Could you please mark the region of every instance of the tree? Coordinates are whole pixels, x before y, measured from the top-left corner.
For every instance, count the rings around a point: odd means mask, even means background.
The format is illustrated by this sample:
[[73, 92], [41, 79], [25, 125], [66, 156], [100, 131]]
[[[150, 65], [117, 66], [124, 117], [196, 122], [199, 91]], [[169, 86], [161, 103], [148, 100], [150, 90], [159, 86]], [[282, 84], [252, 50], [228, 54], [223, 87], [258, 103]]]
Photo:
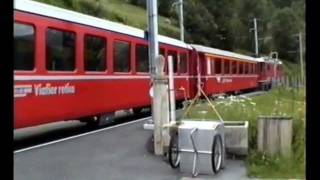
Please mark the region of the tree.
[[288, 53], [288, 51], [291, 51], [298, 50], [298, 45], [297, 39], [293, 37], [293, 34], [295, 34], [299, 32], [299, 27], [297, 23], [296, 23], [298, 20], [295, 14], [292, 9], [291, 9], [287, 7], [277, 11], [272, 18], [273, 24], [272, 28], [273, 42], [273, 46], [275, 50], [279, 52], [279, 57], [282, 58], [286, 59], [293, 62], [298, 60], [297, 59], [297, 54]]

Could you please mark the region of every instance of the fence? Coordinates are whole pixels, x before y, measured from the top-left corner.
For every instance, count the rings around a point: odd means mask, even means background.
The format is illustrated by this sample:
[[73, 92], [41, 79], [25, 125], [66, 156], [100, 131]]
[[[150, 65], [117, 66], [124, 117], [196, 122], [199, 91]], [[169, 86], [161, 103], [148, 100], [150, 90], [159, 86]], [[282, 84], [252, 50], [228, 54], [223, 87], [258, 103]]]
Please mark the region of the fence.
[[281, 78], [276, 80], [273, 84], [276, 86], [281, 86], [287, 88], [295, 88], [299, 89], [300, 88], [304, 88], [306, 84], [305, 80], [302, 79], [301, 76], [284, 76]]

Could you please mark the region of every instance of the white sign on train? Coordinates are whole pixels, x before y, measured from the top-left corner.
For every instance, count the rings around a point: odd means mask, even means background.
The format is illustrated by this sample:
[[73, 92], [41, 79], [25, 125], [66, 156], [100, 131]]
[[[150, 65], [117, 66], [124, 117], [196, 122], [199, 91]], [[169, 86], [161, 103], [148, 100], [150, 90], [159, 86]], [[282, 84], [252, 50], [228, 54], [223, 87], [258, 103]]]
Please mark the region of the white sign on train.
[[219, 77], [216, 77], [218, 83], [232, 83], [233, 82], [232, 78], [228, 78], [217, 76]]
[[232, 83], [232, 79], [227, 78], [223, 78], [221, 83]]
[[14, 88], [14, 97], [24, 97], [31, 93], [32, 93], [32, 85], [15, 85]]
[[75, 86], [68, 83], [67, 83], [63, 85], [53, 85], [50, 83], [40, 83], [31, 85], [30, 84], [26, 85], [15, 85], [14, 88], [14, 97], [24, 97], [30, 94], [34, 93], [35, 96], [48, 96], [55, 95], [74, 94], [75, 92]]

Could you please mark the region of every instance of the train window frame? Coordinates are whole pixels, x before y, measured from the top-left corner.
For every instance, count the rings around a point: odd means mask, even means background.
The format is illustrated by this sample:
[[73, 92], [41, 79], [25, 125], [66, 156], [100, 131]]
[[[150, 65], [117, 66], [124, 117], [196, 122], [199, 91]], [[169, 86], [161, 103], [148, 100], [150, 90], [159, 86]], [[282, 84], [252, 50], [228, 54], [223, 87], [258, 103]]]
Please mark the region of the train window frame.
[[[103, 73], [104, 74], [108, 72], [108, 44], [109, 46], [108, 42], [108, 38], [107, 38], [103, 36], [89, 33], [85, 33], [83, 36], [83, 42], [82, 40], [83, 44], [83, 70], [84, 72], [89, 74], [93, 73], [95, 74], [99, 74]], [[86, 44], [85, 39], [86, 41], [85, 37], [87, 36], [91, 36], [103, 39], [105, 43], [104, 58], [105, 66], [103, 71], [94, 71], [86, 70], [85, 61], [85, 56]]]
[[[187, 75], [189, 71], [188, 70], [188, 64], [189, 60], [188, 53], [185, 51], [180, 51], [179, 54], [178, 67], [179, 71], [178, 71], [180, 75]], [[182, 55], [185, 55], [185, 61], [184, 59], [185, 63], [185, 68], [186, 68], [185, 72], [181, 72], [181, 66], [182, 68], [181, 63], [183, 60], [181, 60]]]
[[[135, 66], [136, 74], [140, 74], [145, 75], [150, 73], [150, 71], [149, 66], [150, 68], [149, 59], [149, 48], [148, 44], [138, 43], [137, 42], [134, 46], [135, 55], [134, 59], [135, 57]], [[137, 47], [139, 46], [143, 46], [147, 47], [147, 56], [148, 68], [147, 72], [144, 72], [138, 71], [138, 61], [139, 63], [137, 56]], [[159, 52], [160, 54], [160, 51]]]
[[[113, 74], [132, 74], [133, 70], [132, 63], [133, 58], [132, 57], [132, 49], [131, 51], [133, 44], [131, 41], [120, 39], [114, 39], [112, 42], [112, 60], [113, 64], [112, 71]], [[125, 43], [129, 44], [129, 50], [128, 48], [129, 54], [128, 58], [129, 57], [130, 58], [128, 62], [129, 71], [115, 71], [115, 44], [119, 42]]]
[[215, 73], [215, 59], [211, 57], [210, 60], [211, 71], [211, 75], [214, 75]]
[[[77, 49], [79, 48], [77, 44], [78, 43], [77, 32], [69, 29], [60, 28], [55, 26], [47, 26], [44, 32], [45, 56], [45, 71], [47, 71], [49, 73], [61, 73], [72, 74], [77, 72], [78, 71], [78, 67], [79, 65], [78, 60]], [[73, 33], [75, 36], [74, 41], [75, 45], [74, 52], [74, 70], [65, 71], [63, 70], [49, 70], [47, 67], [47, 52], [48, 54], [47, 47], [47, 33], [49, 29], [53, 29], [53, 30], [66, 32]]]
[[37, 60], [38, 58], [36, 57], [37, 47], [36, 49], [37, 44], [37, 40], [38, 32], [37, 27], [34, 23], [17, 20], [14, 20], [13, 24], [17, 23], [25, 25], [30, 26], [33, 28], [33, 33], [34, 37], [33, 46], [34, 47], [33, 54], [33, 69], [27, 70], [23, 69], [25, 70], [15, 69], [15, 67], [13, 67], [14, 72], [25, 73], [33, 73], [37, 71], [39, 69], [37, 68], [38, 64]]
[[212, 70], [211, 67], [212, 69], [211, 64], [211, 58], [209, 56], [205, 56], [206, 66], [206, 75], [211, 75], [212, 71]]

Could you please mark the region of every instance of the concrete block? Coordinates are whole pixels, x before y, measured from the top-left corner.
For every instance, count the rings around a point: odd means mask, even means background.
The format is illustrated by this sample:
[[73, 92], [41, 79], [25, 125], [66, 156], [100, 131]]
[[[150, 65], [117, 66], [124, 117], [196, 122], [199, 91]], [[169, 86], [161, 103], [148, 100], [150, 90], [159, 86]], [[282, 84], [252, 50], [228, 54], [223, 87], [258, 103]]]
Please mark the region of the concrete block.
[[230, 154], [237, 155], [247, 155], [248, 153], [248, 131], [249, 125], [248, 121], [224, 121], [225, 133], [226, 152]]

